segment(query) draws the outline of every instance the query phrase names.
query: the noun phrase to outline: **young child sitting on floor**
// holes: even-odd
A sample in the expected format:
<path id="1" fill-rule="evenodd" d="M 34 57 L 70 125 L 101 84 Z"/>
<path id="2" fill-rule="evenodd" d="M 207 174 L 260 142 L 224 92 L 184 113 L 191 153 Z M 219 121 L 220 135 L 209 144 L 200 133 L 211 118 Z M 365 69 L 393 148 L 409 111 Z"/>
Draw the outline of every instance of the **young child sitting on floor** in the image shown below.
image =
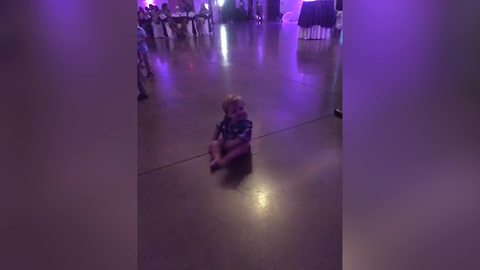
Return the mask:
<path id="1" fill-rule="evenodd" d="M 239 95 L 227 95 L 222 105 L 223 110 L 225 114 L 224 118 L 216 127 L 212 141 L 209 147 L 209 151 L 211 155 L 212 161 L 209 168 L 214 171 L 226 165 L 238 157 L 250 152 L 250 144 L 252 129 L 252 122 L 247 119 L 248 115 L 245 108 L 245 102 Z"/>

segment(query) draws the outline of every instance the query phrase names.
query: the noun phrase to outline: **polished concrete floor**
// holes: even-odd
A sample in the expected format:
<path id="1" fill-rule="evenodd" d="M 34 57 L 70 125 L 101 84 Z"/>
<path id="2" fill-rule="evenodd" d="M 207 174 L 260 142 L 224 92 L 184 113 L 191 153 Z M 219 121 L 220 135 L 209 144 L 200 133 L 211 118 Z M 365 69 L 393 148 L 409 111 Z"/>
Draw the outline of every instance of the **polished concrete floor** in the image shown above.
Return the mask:
<path id="1" fill-rule="evenodd" d="M 341 197 L 342 121 L 333 116 L 334 109 L 341 106 L 341 38 L 337 36 L 331 40 L 304 41 L 296 38 L 297 28 L 295 24 L 272 24 L 237 23 L 215 26 L 213 36 L 168 41 L 161 39 L 151 41 L 150 60 L 156 76 L 144 83 L 151 98 L 138 104 L 138 233 L 139 269 L 341 269 L 342 218 Z M 228 168 L 211 175 L 208 168 L 209 160 L 206 150 L 215 125 L 222 118 L 221 101 L 227 93 L 237 93 L 244 97 L 250 117 L 254 124 L 251 156 L 243 158 Z"/>

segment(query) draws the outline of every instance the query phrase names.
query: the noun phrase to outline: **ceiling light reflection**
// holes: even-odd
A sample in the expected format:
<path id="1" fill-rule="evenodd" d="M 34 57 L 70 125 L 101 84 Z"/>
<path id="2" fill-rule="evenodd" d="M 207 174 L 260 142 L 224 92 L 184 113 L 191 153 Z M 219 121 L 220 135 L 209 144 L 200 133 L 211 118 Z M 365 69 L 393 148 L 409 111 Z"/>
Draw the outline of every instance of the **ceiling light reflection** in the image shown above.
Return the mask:
<path id="1" fill-rule="evenodd" d="M 252 199 L 252 207 L 253 207 L 256 214 L 262 215 L 268 212 L 272 205 L 272 195 L 269 191 L 262 187 L 261 189 L 257 189 Z"/>
<path id="2" fill-rule="evenodd" d="M 155 1 L 153 0 L 145 0 L 144 4 L 145 2 L 145 6 L 147 6 L 151 4 L 154 5 L 155 3 Z"/>
<path id="3" fill-rule="evenodd" d="M 227 34 L 226 29 L 224 25 L 221 25 L 220 30 L 220 32 L 221 52 L 224 59 L 225 60 L 229 59 L 228 58 L 228 51 L 227 38 Z"/>

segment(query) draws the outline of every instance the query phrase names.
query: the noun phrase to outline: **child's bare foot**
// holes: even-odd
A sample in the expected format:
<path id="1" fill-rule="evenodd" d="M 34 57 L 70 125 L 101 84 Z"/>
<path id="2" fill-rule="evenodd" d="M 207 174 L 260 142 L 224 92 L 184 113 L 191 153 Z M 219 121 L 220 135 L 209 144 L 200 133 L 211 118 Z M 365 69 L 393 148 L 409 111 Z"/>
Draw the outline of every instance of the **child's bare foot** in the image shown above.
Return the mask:
<path id="1" fill-rule="evenodd" d="M 213 172 L 214 172 L 220 169 L 224 166 L 224 164 L 222 160 L 213 160 L 210 165 L 210 171 Z"/>

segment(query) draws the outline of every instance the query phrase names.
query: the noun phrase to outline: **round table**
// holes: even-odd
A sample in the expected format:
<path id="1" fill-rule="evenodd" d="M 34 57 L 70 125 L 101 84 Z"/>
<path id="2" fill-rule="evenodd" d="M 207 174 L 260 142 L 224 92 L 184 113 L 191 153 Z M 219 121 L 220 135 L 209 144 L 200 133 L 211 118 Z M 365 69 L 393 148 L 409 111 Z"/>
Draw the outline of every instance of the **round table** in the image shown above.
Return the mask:
<path id="1" fill-rule="evenodd" d="M 302 39 L 329 39 L 331 34 L 331 30 L 335 23 L 336 19 L 335 0 L 319 0 L 313 1 L 303 2 L 298 22 L 299 30 L 298 37 Z"/>

